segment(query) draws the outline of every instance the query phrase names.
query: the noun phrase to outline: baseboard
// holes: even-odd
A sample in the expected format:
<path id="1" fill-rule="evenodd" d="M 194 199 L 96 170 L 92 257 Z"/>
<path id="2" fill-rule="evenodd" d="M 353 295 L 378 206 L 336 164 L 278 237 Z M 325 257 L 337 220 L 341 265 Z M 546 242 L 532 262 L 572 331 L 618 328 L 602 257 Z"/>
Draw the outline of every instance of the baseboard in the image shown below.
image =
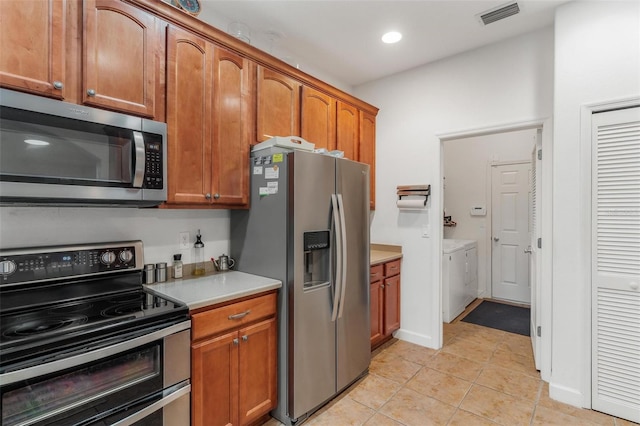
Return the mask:
<path id="1" fill-rule="evenodd" d="M 434 349 L 439 349 L 435 344 L 435 339 L 430 336 L 417 333 L 402 329 L 400 329 L 394 333 L 394 337 L 398 339 L 402 340 L 422 346 Z"/>
<path id="2" fill-rule="evenodd" d="M 584 397 L 582 393 L 576 389 L 570 388 L 549 382 L 549 394 L 550 398 L 558 401 L 564 403 L 577 407 L 582 408 L 590 408 L 588 407 L 583 407 Z"/>

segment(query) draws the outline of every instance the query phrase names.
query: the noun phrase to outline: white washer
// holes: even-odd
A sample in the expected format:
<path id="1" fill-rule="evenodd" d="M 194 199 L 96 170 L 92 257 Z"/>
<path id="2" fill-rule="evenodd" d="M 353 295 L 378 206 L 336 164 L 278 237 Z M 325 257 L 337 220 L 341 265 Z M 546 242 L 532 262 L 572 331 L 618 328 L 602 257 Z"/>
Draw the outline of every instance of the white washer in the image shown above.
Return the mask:
<path id="1" fill-rule="evenodd" d="M 473 301 L 477 296 L 477 242 L 473 240 L 449 239 L 443 239 L 443 245 L 442 266 L 443 274 L 442 278 L 443 310 L 443 320 L 448 323 L 450 322 L 463 312 L 467 305 Z"/>

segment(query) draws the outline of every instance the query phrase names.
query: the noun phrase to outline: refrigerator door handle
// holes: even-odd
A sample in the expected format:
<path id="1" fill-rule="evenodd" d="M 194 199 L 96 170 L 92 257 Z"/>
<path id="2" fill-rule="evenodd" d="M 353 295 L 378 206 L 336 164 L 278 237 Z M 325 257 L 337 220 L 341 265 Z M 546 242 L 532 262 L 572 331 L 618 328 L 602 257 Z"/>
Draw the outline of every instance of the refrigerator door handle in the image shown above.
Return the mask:
<path id="1" fill-rule="evenodd" d="M 342 281 L 341 282 L 343 265 L 342 264 L 343 260 L 341 238 L 342 240 L 342 232 L 338 204 L 338 200 L 335 193 L 331 195 L 333 219 L 336 236 L 335 240 L 336 242 L 336 263 L 335 286 L 333 298 L 332 317 L 332 321 L 335 322 L 338 316 L 338 312 L 339 298 L 341 293 Z"/>
<path id="2" fill-rule="evenodd" d="M 337 194 L 338 204 L 340 217 L 341 229 L 341 233 L 342 263 L 341 274 L 342 272 L 341 283 L 341 293 L 339 301 L 339 309 L 338 318 L 341 318 L 344 308 L 344 301 L 346 293 L 347 279 L 347 245 L 346 224 L 342 194 Z"/>

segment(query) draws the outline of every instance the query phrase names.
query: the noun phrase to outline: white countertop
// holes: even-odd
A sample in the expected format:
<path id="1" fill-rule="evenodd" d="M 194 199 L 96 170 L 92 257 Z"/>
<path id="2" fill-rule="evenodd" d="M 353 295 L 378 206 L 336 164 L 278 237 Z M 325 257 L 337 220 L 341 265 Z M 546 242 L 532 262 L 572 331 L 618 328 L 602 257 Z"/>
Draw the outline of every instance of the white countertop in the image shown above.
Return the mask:
<path id="1" fill-rule="evenodd" d="M 283 284 L 278 280 L 236 271 L 230 271 L 197 278 L 192 278 L 145 285 L 146 288 L 186 303 L 191 310 L 213 305 L 267 291 L 280 288 Z"/>

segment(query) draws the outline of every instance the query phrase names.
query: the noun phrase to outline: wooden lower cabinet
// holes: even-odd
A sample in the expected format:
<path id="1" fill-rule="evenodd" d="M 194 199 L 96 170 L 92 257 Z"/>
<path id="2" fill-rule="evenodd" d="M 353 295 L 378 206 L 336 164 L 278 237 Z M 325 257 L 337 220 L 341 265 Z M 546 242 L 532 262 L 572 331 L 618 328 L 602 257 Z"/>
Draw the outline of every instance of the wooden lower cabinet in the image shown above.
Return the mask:
<path id="1" fill-rule="evenodd" d="M 370 273 L 370 314 L 371 332 L 370 337 L 372 350 L 388 340 L 392 337 L 392 333 L 400 328 L 400 259 L 371 266 Z"/>
<path id="2" fill-rule="evenodd" d="M 277 324 L 275 316 L 275 294 L 269 294 L 193 315 L 192 372 L 192 426 L 249 425 L 268 413 L 276 405 L 277 391 Z M 209 322 L 216 321 L 216 325 Z"/>

